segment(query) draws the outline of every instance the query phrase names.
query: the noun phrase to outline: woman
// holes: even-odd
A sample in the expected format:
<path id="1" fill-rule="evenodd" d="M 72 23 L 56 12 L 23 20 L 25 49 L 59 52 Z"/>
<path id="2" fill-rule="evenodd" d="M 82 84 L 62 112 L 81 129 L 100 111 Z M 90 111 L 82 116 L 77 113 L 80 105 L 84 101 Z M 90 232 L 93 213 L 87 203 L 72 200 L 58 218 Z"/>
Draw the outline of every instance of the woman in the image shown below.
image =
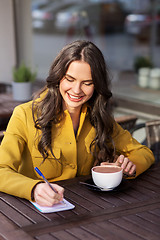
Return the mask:
<path id="1" fill-rule="evenodd" d="M 10 120 L 3 140 L 0 149 L 0 190 L 7 193 L 31 200 L 34 200 L 41 205 L 50 206 L 62 200 L 64 188 L 56 184 L 51 183 L 57 194 L 39 177 L 34 168 L 38 167 L 50 182 L 73 178 L 80 175 L 88 175 L 93 165 L 98 164 L 104 164 L 108 161 L 112 162 L 116 161 L 117 164 L 121 165 L 127 175 L 131 178 L 137 176 L 147 169 L 155 161 L 152 153 L 147 147 L 143 146 L 132 137 L 128 131 L 122 129 L 113 119 L 109 105 L 112 94 L 109 88 L 109 78 L 102 52 L 92 43 L 87 41 L 76 41 L 66 46 L 65 46 L 56 58 L 51 67 L 47 81 L 46 87 L 34 98 L 34 100 L 16 107 Z"/>

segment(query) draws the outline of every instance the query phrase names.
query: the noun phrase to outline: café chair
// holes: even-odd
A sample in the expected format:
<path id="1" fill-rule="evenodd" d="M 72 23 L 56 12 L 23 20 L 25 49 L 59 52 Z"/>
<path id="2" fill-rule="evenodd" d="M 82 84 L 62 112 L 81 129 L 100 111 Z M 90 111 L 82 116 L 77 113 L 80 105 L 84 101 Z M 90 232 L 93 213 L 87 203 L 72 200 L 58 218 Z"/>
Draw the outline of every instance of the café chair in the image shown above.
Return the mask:
<path id="1" fill-rule="evenodd" d="M 155 121 L 151 120 L 153 121 L 146 122 L 146 132 L 147 146 L 153 151 L 156 161 L 159 161 L 160 159 L 160 120 L 153 120 Z"/>
<path id="2" fill-rule="evenodd" d="M 123 116 L 117 117 L 115 119 L 117 123 L 119 123 L 123 129 L 125 129 L 129 131 L 135 127 L 137 119 L 138 119 L 136 115 L 127 115 Z"/>
<path id="3" fill-rule="evenodd" d="M 9 119 L 1 119 L 0 117 L 0 144 L 4 136 L 4 133 L 6 130 Z"/>
<path id="4" fill-rule="evenodd" d="M 160 161 L 160 120 L 150 120 L 152 121 L 148 121 L 145 123 L 138 124 L 136 125 L 130 130 L 131 134 L 132 134 L 136 131 L 142 128 L 145 128 L 146 135 L 146 139 L 145 140 L 142 144 L 144 144 L 149 148 L 151 149 L 154 154 L 156 162 Z"/>
<path id="5" fill-rule="evenodd" d="M 6 87 L 7 85 L 3 83 L 0 83 L 0 93 L 5 93 L 6 91 Z"/>
<path id="6" fill-rule="evenodd" d="M 0 83 L 0 93 L 6 93 L 11 92 L 11 87 L 12 89 L 11 84 L 5 83 L 4 83 Z"/>

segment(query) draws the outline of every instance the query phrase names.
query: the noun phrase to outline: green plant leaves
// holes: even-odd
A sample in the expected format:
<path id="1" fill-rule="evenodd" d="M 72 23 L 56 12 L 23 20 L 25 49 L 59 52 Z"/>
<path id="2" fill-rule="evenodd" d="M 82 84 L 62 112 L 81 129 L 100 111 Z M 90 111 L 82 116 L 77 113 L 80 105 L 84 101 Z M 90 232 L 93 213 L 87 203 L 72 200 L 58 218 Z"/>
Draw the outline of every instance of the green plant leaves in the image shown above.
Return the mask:
<path id="1" fill-rule="evenodd" d="M 26 64 L 21 64 L 18 68 L 14 68 L 13 71 L 13 78 L 15 82 L 31 82 L 35 81 L 37 73 L 36 72 L 32 72 L 30 68 L 26 66 L 24 65 Z"/>
<path id="2" fill-rule="evenodd" d="M 152 68 L 153 66 L 153 64 L 149 57 L 139 56 L 140 57 L 136 57 L 134 63 L 134 68 L 137 73 L 139 69 L 145 67 L 147 67 Z"/>

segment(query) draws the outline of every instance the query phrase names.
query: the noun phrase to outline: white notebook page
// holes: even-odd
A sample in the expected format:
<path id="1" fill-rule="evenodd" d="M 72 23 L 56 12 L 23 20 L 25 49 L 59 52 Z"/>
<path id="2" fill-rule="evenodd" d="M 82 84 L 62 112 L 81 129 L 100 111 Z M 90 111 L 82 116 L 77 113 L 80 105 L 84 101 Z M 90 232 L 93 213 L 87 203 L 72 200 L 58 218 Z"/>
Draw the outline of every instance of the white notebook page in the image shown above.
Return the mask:
<path id="1" fill-rule="evenodd" d="M 48 213 L 62 211 L 69 210 L 74 208 L 76 207 L 65 199 L 62 200 L 64 201 L 59 202 L 61 203 L 55 204 L 51 207 L 50 207 L 41 206 L 35 202 L 30 201 L 40 212 L 44 213 Z"/>

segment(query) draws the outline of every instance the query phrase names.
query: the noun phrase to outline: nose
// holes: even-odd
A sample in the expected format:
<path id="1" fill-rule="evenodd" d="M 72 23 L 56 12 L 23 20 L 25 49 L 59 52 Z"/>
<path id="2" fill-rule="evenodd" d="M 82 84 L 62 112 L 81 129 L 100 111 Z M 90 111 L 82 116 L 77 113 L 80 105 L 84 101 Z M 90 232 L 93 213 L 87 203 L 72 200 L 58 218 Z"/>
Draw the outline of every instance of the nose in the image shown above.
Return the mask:
<path id="1" fill-rule="evenodd" d="M 75 82 L 73 88 L 72 89 L 75 94 L 79 94 L 81 91 L 81 84 L 79 82 Z"/>

